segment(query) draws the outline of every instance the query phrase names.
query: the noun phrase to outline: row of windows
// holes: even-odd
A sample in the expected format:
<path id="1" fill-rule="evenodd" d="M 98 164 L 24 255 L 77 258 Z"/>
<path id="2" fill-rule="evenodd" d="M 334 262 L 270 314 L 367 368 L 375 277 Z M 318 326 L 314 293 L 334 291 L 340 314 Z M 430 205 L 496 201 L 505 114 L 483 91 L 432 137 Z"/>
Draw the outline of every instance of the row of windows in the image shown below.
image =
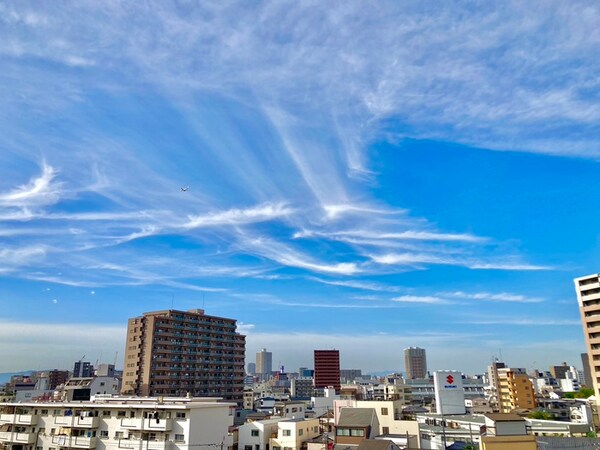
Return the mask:
<path id="1" fill-rule="evenodd" d="M 57 409 L 52 409 L 52 416 L 69 416 L 92 417 L 98 417 L 99 413 L 99 410 L 89 411 L 85 411 L 66 409 L 67 410 Z M 158 413 L 160 418 L 171 418 L 171 411 L 162 411 L 159 413 L 155 411 L 145 411 L 144 414 L 146 418 L 155 418 Z M 116 412 L 116 418 L 123 418 L 127 417 L 134 418 L 138 415 L 136 411 L 126 411 L 120 410 Z M 175 419 L 184 419 L 187 417 L 185 412 L 179 411 L 175 411 Z M 101 413 L 102 417 L 109 417 L 113 415 L 113 411 L 109 410 L 102 410 Z M 40 412 L 41 416 L 50 415 L 48 409 L 41 409 Z M 33 415 L 37 415 L 37 410 L 35 410 Z"/>
<path id="2" fill-rule="evenodd" d="M 349 436 L 364 437 L 364 429 L 355 429 L 341 428 L 337 428 L 336 431 L 336 436 Z"/>

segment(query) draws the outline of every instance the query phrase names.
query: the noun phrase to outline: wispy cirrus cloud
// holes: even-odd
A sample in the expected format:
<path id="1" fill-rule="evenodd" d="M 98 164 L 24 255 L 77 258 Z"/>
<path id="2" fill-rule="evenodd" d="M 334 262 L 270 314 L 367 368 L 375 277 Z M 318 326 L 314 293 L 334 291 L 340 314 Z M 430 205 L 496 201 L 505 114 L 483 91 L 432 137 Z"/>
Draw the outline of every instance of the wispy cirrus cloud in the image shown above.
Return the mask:
<path id="1" fill-rule="evenodd" d="M 343 275 L 352 275 L 363 271 L 356 262 L 336 262 L 324 263 L 316 261 L 287 245 L 269 238 L 259 237 L 242 236 L 239 244 L 243 249 L 270 259 L 285 266 L 305 269 L 316 272 Z"/>
<path id="2" fill-rule="evenodd" d="M 3 194 L 0 192 L 0 206 L 23 208 L 41 206 L 55 203 L 60 198 L 61 190 L 61 183 L 55 181 L 57 173 L 55 169 L 49 165 L 42 163 L 42 172 L 39 177 L 31 179 L 29 183 L 23 185 Z"/>
<path id="3" fill-rule="evenodd" d="M 433 296 L 404 295 L 392 298 L 392 302 L 403 303 L 430 304 L 450 304 L 451 302 L 450 300 L 439 297 Z"/>
<path id="4" fill-rule="evenodd" d="M 331 232 L 324 232 L 304 230 L 294 234 L 293 238 L 327 237 L 325 238 L 355 238 L 368 239 L 375 243 L 378 240 L 397 240 L 420 241 L 464 242 L 467 243 L 483 243 L 489 239 L 480 237 L 469 234 L 445 233 L 415 230 L 409 230 L 397 232 L 387 232 L 383 230 L 381 232 L 377 232 L 362 230 L 343 230 Z"/>
<path id="5" fill-rule="evenodd" d="M 529 271 L 552 270 L 553 267 L 524 263 L 512 260 L 509 262 L 500 261 L 496 262 L 490 260 L 486 261 L 480 261 L 472 257 L 456 257 L 448 255 L 431 253 L 406 253 L 389 253 L 377 255 L 370 255 L 371 260 L 378 264 L 386 265 L 411 266 L 416 267 L 428 264 L 444 265 L 463 266 L 471 269 L 494 270 L 519 271 Z"/>
<path id="6" fill-rule="evenodd" d="M 374 283 L 365 281 L 349 280 L 328 280 L 316 277 L 309 277 L 310 280 L 329 285 L 345 287 L 362 290 L 382 292 L 396 292 L 400 290 L 400 288 L 396 286 L 390 286 L 378 283 Z"/>
<path id="7" fill-rule="evenodd" d="M 439 294 L 448 297 L 453 298 L 468 299 L 488 301 L 506 302 L 525 303 L 539 303 L 545 301 L 541 298 L 535 297 L 530 297 L 523 295 L 504 292 L 497 293 L 483 292 L 470 293 L 459 291 L 454 292 L 444 293 Z"/>
<path id="8" fill-rule="evenodd" d="M 531 326 L 581 326 L 581 320 L 554 319 L 541 317 L 535 317 L 524 319 L 525 318 L 503 317 L 505 318 L 472 319 L 459 321 L 459 323 L 483 325 L 500 325 Z"/>
<path id="9" fill-rule="evenodd" d="M 282 218 L 290 215 L 294 213 L 294 209 L 284 204 L 264 204 L 259 206 L 243 209 L 233 209 L 204 215 L 190 216 L 188 222 L 183 225 L 184 228 L 195 228 L 225 225 L 238 225 L 261 222 Z"/>

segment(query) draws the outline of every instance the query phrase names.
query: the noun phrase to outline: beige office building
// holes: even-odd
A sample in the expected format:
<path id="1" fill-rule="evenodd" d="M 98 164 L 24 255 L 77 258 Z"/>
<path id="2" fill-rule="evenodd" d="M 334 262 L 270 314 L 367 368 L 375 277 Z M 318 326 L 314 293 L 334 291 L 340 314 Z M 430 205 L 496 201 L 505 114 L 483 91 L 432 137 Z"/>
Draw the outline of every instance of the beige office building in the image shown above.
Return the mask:
<path id="1" fill-rule="evenodd" d="M 533 385 L 524 368 L 498 368 L 497 371 L 498 382 L 497 391 L 500 413 L 510 413 L 518 409 L 533 409 L 537 407 Z"/>
<path id="2" fill-rule="evenodd" d="M 586 344 L 591 376 L 591 380 L 585 380 L 589 387 L 593 387 L 596 398 L 600 398 L 600 274 L 594 274 L 574 279 Z"/>
<path id="3" fill-rule="evenodd" d="M 128 325 L 124 367 L 122 393 L 126 395 L 184 397 L 188 395 L 195 397 L 219 397 L 241 403 L 243 395 L 245 344 L 245 336 L 236 332 L 236 320 L 205 315 L 203 310 L 195 309 L 187 311 L 169 310 L 145 313 L 140 317 L 129 319 Z"/>

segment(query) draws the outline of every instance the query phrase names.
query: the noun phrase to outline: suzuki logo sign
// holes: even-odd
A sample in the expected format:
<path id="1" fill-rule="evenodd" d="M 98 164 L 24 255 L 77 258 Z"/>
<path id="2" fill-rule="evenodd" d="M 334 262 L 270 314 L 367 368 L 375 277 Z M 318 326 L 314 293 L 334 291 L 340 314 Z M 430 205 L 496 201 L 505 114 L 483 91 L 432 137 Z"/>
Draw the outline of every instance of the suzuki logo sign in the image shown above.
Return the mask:
<path id="1" fill-rule="evenodd" d="M 455 378 L 452 374 L 448 374 L 445 378 L 444 388 L 447 389 L 457 389 L 458 387 L 455 383 Z"/>

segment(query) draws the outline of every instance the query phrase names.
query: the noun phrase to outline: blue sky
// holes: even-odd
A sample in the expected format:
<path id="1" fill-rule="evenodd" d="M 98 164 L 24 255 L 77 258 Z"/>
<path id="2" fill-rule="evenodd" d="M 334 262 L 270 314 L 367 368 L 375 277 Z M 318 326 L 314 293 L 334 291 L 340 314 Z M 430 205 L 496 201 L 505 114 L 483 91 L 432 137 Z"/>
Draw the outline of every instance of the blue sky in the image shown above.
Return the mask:
<path id="1" fill-rule="evenodd" d="M 244 2 L 176 2 L 125 4 L 120 2 L 0 3 L 0 371 L 69 367 L 85 353 L 87 359 L 121 363 L 127 319 L 155 309 L 204 307 L 209 314 L 236 318 L 247 337 L 248 362 L 262 346 L 274 352 L 273 361 L 291 370 L 312 364 L 313 348 L 340 348 L 343 367 L 368 371 L 403 370 L 403 347 L 426 347 L 430 368 L 482 372 L 495 355 L 511 365 L 542 368 L 565 361 L 580 366 L 579 354 L 585 350 L 572 278 L 600 271 L 597 201 L 600 197 L 599 6 L 594 2 L 380 2 L 366 8 L 362 2 Z"/>

